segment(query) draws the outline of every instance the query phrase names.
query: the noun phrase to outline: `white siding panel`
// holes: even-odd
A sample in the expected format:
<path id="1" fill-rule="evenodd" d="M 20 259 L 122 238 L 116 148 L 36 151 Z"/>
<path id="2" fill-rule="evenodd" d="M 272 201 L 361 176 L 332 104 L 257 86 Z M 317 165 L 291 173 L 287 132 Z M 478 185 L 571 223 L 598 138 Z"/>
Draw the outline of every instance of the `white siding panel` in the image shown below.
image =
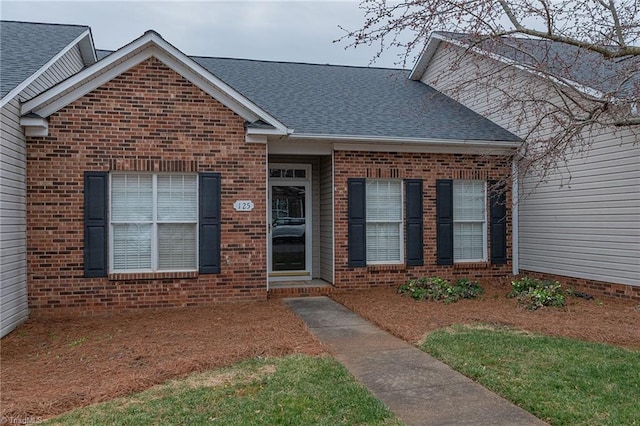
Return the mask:
<path id="1" fill-rule="evenodd" d="M 0 224 L 2 228 L 0 235 L 0 337 L 4 336 L 26 319 L 28 315 L 27 294 L 26 236 L 26 144 L 23 130 L 19 123 L 19 100 L 27 100 L 83 69 L 83 64 L 79 49 L 76 45 L 0 110 Z"/>
<path id="2" fill-rule="evenodd" d="M 620 129 L 604 129 L 598 134 L 585 136 L 586 149 L 571 156 L 564 169 L 552 174 L 543 183 L 533 175 L 520 183 L 521 193 L 519 212 L 519 269 L 615 283 L 640 286 L 640 145 L 631 132 Z M 506 93 L 513 95 L 517 89 L 502 88 L 497 84 L 484 84 L 476 80 L 478 75 L 495 74 L 494 82 L 508 81 L 510 73 L 516 72 L 519 87 L 530 86 L 535 77 L 525 72 L 508 70 L 496 61 L 471 54 L 458 57 L 462 49 L 442 43 L 422 77 L 422 81 L 459 100 L 468 107 L 518 135 L 525 136 L 534 117 L 523 117 L 521 111 L 505 108 Z"/>

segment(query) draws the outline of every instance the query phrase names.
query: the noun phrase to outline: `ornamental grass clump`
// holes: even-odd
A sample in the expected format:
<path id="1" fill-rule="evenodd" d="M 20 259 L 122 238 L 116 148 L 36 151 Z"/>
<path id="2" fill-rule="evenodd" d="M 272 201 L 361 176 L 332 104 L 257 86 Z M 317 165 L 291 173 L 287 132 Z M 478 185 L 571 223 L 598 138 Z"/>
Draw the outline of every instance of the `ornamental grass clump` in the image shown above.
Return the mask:
<path id="1" fill-rule="evenodd" d="M 417 300 L 427 300 L 442 301 L 445 303 L 450 303 L 455 302 L 461 299 L 469 299 L 478 297 L 484 291 L 478 283 L 464 278 L 458 279 L 453 286 L 447 280 L 437 277 L 423 277 L 409 280 L 407 283 L 403 284 L 399 287 L 398 292 L 403 295 L 407 295 Z"/>
<path id="2" fill-rule="evenodd" d="M 561 307 L 565 306 L 566 300 L 566 296 L 570 294 L 570 290 L 564 290 L 558 281 L 548 280 L 541 280 L 534 278 L 524 277 L 512 282 L 512 291 L 506 296 L 512 298 L 517 298 L 518 306 L 523 306 L 530 310 L 535 310 L 544 306 Z"/>

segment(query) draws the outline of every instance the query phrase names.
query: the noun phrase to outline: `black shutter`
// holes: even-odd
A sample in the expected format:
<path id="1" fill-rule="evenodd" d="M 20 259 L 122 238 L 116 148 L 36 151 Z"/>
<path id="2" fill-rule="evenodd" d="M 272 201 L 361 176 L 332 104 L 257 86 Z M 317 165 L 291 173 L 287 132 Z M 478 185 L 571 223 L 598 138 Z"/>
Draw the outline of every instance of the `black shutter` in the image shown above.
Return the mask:
<path id="1" fill-rule="evenodd" d="M 108 196 L 108 172 L 84 172 L 84 277 L 105 277 L 108 273 L 107 253 L 108 247 L 108 218 L 107 214 Z"/>
<path id="2" fill-rule="evenodd" d="M 199 272 L 202 274 L 219 274 L 221 271 L 221 222 L 220 218 L 221 208 L 221 175 L 218 173 L 199 173 Z"/>
<path id="3" fill-rule="evenodd" d="M 423 181 L 420 179 L 407 179 L 405 184 L 406 186 L 406 232 L 405 236 L 406 240 L 406 264 L 409 266 L 421 266 L 424 264 L 423 255 Z"/>
<path id="4" fill-rule="evenodd" d="M 507 261 L 506 236 L 506 188 L 503 186 L 496 186 L 496 182 L 488 182 L 490 189 L 490 234 L 491 256 L 491 262 L 494 264 L 505 264 Z"/>
<path id="5" fill-rule="evenodd" d="M 453 265 L 453 180 L 436 180 L 436 213 L 437 217 L 436 221 L 437 231 L 437 265 Z"/>
<path id="6" fill-rule="evenodd" d="M 366 266 L 366 179 L 348 179 L 348 265 L 351 267 L 361 267 Z"/>

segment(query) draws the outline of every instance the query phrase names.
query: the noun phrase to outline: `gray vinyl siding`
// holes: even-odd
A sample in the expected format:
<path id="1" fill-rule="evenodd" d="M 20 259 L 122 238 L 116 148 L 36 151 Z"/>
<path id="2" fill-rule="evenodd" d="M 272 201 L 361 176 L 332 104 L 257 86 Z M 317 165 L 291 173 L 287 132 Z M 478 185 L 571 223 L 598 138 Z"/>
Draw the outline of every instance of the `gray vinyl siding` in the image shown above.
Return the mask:
<path id="1" fill-rule="evenodd" d="M 607 282 L 640 286 L 640 148 L 631 132 L 627 132 L 619 138 L 607 133 L 595 137 L 591 148 L 586 156 L 575 155 L 567 164 L 572 176 L 555 172 L 546 182 L 540 184 L 532 177 L 521 183 L 525 196 L 520 204 L 519 227 L 520 269 L 525 270 L 550 273 L 573 277 Z"/>
<path id="2" fill-rule="evenodd" d="M 312 278 L 320 278 L 320 240 L 318 237 L 320 234 L 320 184 L 319 159 L 316 157 L 314 161 L 311 162 L 312 166 Z"/>
<path id="3" fill-rule="evenodd" d="M 23 130 L 19 123 L 20 113 L 18 100 L 27 100 L 79 71 L 83 68 L 83 63 L 77 45 L 69 51 L 1 109 L 0 181 L 0 222 L 2 226 L 0 232 L 0 338 L 14 329 L 28 317 L 27 289 L 26 232 L 26 143 Z"/>
<path id="4" fill-rule="evenodd" d="M 26 144 L 22 129 L 18 123 L 19 109 L 19 103 L 17 99 L 13 99 L 4 106 L 1 111 L 0 178 L 0 309 L 1 315 L 0 336 L 4 336 L 26 319 L 28 315 L 26 272 L 27 268 L 26 261 Z"/>
<path id="5" fill-rule="evenodd" d="M 429 66 L 422 76 L 421 81 L 452 97 L 475 112 L 491 120 L 495 123 L 520 137 L 525 137 L 535 119 L 534 115 L 524 114 L 517 114 L 505 108 L 512 91 L 506 89 L 503 84 L 504 80 L 514 79 L 514 87 L 525 87 L 532 77 L 526 72 L 511 68 L 507 69 L 496 61 L 479 58 L 457 47 L 442 43 L 434 55 Z M 543 85 L 537 83 L 535 87 L 537 92 L 543 91 Z M 506 78 L 495 78 L 503 74 L 516 73 Z"/>
<path id="6" fill-rule="evenodd" d="M 586 136 L 592 145 L 586 154 L 574 154 L 563 169 L 557 171 L 543 182 L 531 174 L 520 183 L 520 194 L 518 237 L 520 270 L 542 272 L 606 282 L 640 286 L 640 178 L 640 148 L 632 132 L 621 130 L 614 134 L 614 129 L 606 129 L 597 135 Z M 498 71 L 497 62 L 487 59 L 480 62 L 469 55 L 462 59 L 454 72 L 450 71 L 454 49 L 442 49 L 442 43 L 421 80 L 454 97 L 473 110 L 520 136 L 526 135 L 530 121 L 518 119 L 517 114 L 504 107 L 504 92 L 499 89 L 473 83 L 473 78 L 479 71 L 510 72 L 506 70 Z M 531 82 L 534 77 L 518 70 L 518 87 Z"/>
<path id="7" fill-rule="evenodd" d="M 333 235 L 333 170 L 332 157 L 328 156 L 324 156 L 320 158 L 320 232 L 319 236 L 320 242 L 320 278 L 330 283 L 333 283 L 334 268 Z"/>

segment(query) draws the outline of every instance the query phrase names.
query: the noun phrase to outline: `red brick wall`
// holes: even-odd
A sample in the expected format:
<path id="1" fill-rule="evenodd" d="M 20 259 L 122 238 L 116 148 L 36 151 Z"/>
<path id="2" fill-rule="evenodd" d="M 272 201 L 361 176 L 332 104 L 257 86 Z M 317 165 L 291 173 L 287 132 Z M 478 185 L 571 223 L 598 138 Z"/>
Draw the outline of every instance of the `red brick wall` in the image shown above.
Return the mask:
<path id="1" fill-rule="evenodd" d="M 566 286 L 596 297 L 606 297 L 629 300 L 640 302 L 640 286 L 635 286 L 598 281 L 552 274 L 528 271 L 520 270 L 520 276 L 529 276 L 549 280 L 555 280 Z"/>
<path id="2" fill-rule="evenodd" d="M 436 275 L 449 279 L 465 277 L 476 280 L 508 276 L 512 274 L 511 255 L 511 207 L 507 209 L 507 239 L 508 261 L 505 265 L 479 264 L 458 264 L 447 266 L 436 265 L 436 179 L 469 179 L 500 180 L 509 175 L 510 169 L 509 162 L 504 158 L 456 154 L 438 154 L 362 152 L 336 151 L 334 155 L 335 183 L 335 285 L 341 289 L 364 288 L 372 286 L 398 285 L 410 278 Z M 416 178 L 423 179 L 424 243 L 424 266 L 391 265 L 385 266 L 379 265 L 356 268 L 349 268 L 348 263 L 347 214 L 347 178 Z M 507 193 L 507 206 L 511 205 L 511 195 Z"/>
<path id="3" fill-rule="evenodd" d="M 190 306 L 220 301 L 266 299 L 266 273 L 265 182 L 266 150 L 264 145 L 246 143 L 243 119 L 152 57 L 49 117 L 49 137 L 28 139 L 27 213 L 29 305 L 32 309 L 46 313 L 88 313 L 120 309 Z M 218 275 L 170 274 L 125 279 L 83 278 L 83 171 L 109 171 L 111 170 L 220 172 L 222 176 L 222 273 Z M 234 212 L 232 205 L 236 199 L 252 199 L 256 206 L 252 212 Z"/>

